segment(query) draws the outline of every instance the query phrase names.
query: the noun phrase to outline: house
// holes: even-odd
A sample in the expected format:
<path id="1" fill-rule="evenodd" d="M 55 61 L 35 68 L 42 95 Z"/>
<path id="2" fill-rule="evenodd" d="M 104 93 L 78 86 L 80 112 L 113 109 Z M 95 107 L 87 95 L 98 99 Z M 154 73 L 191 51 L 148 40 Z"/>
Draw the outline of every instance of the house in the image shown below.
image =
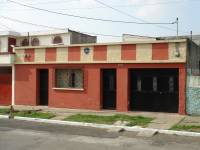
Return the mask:
<path id="1" fill-rule="evenodd" d="M 96 110 L 107 109 L 112 109 L 118 111 L 142 111 L 169 112 L 183 114 L 188 114 L 199 113 L 200 108 L 199 95 L 197 92 L 200 86 L 199 73 L 200 51 L 199 46 L 188 39 L 158 40 L 146 40 L 112 43 L 100 43 L 82 44 L 60 45 L 36 46 L 31 46 L 15 47 L 15 74 L 13 98 L 13 104 L 18 105 L 45 105 L 51 107 L 69 108 L 90 109 Z M 188 96 L 192 94 L 195 98 Z"/>
<path id="2" fill-rule="evenodd" d="M 85 35 L 76 35 L 74 41 L 71 33 L 65 33 L 70 35 L 66 44 L 63 36 L 56 38 L 60 33 L 46 35 L 37 33 L 37 34 L 29 33 L 29 36 L 13 32 L 0 36 L 1 41 L 7 41 L 7 50 L 1 48 L 1 53 L 0 57 L 4 56 L 9 57 L 8 61 L 2 60 L 0 71 L 0 105 L 30 105 L 34 106 L 41 105 L 52 107 L 68 108 L 89 109 L 97 110 L 106 109 L 112 109 L 118 111 L 142 111 L 165 112 L 184 114 L 200 114 L 200 102 L 199 98 L 200 88 L 200 49 L 198 45 L 189 39 L 185 38 L 162 39 L 145 37 L 140 39 L 111 43 L 96 43 L 96 37 L 88 36 L 85 41 Z M 48 37 L 43 40 L 43 36 Z"/>
<path id="3" fill-rule="evenodd" d="M 0 32 L 0 105 L 10 105 L 11 103 L 12 96 L 14 91 L 15 65 L 14 66 L 15 60 L 15 54 L 12 47 L 36 46 L 38 46 L 63 45 L 77 44 L 86 43 L 96 43 L 97 38 L 95 37 L 97 36 L 92 36 L 82 33 L 68 29 L 66 30 L 59 30 L 43 31 L 24 33 L 20 33 L 12 31 L 8 31 Z"/>

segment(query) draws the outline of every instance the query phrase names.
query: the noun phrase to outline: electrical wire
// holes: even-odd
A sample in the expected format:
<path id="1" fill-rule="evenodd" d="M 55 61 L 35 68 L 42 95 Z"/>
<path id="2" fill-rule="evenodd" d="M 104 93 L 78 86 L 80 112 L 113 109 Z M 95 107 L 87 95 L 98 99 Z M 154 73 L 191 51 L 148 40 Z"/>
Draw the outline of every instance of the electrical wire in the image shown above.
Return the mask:
<path id="1" fill-rule="evenodd" d="M 160 24 L 174 24 L 177 22 L 165 23 L 151 23 L 143 19 L 136 17 L 125 12 L 111 6 L 98 0 L 93 0 L 96 2 L 113 10 L 119 12 L 119 13 L 127 16 L 141 21 L 145 23 L 143 24 L 149 24 L 156 25 L 158 27 L 166 29 L 173 31 L 176 31 L 176 29 L 168 28 L 170 27 L 160 26 Z"/>
<path id="2" fill-rule="evenodd" d="M 70 29 L 68 28 L 62 28 L 49 26 L 38 24 L 33 23 L 20 20 L 8 17 L 7 17 L 0 15 L 0 19 L 1 18 L 15 22 L 29 25 L 34 26 L 46 28 L 53 29 L 63 30 L 65 31 L 66 29 Z M 86 34 L 90 34 L 95 35 L 107 37 L 122 38 L 122 37 L 121 35 L 105 34 L 100 33 L 88 32 L 79 31 L 74 29 L 71 29 L 71 30 L 82 33 Z M 148 36 L 135 35 L 131 34 L 131 36 L 140 37 L 146 37 Z M 152 36 L 151 38 L 153 38 Z"/>
<path id="3" fill-rule="evenodd" d="M 89 17 L 76 15 L 64 13 L 53 11 L 41 8 L 35 7 L 29 5 L 23 4 L 22 3 L 10 0 L 6 0 L 9 2 L 17 4 L 23 6 L 34 9 L 42 11 L 51 13 L 60 15 L 73 17 L 83 19 L 98 21 L 110 22 L 115 23 L 119 23 L 134 24 L 175 24 L 175 22 L 167 23 L 155 23 L 145 22 L 147 23 L 141 22 L 126 21 L 118 20 L 113 20 L 109 19 L 95 18 Z"/>
<path id="4" fill-rule="evenodd" d="M 52 29 L 63 30 L 63 31 L 69 28 L 62 28 L 49 26 L 38 24 L 33 23 L 20 20 L 8 17 L 7 17 L 0 15 L 1 18 L 15 22 L 16 22 L 29 25 L 34 26 L 46 28 Z M 73 31 L 75 31 L 87 34 L 90 34 L 102 36 L 117 37 L 123 37 L 120 35 L 115 35 L 107 34 L 95 33 L 91 32 L 93 33 L 89 32 L 84 32 L 76 30 Z"/>

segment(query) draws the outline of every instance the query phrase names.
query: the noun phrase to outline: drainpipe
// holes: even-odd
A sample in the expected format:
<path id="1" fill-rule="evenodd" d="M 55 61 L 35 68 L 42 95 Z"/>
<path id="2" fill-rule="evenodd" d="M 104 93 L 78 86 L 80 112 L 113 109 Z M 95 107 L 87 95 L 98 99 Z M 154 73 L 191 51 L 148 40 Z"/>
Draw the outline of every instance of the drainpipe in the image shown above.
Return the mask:
<path id="1" fill-rule="evenodd" d="M 30 46 L 30 36 L 28 31 L 28 46 Z"/>
<path id="2" fill-rule="evenodd" d="M 12 99 L 11 104 L 12 106 L 15 105 L 15 100 L 14 102 L 15 98 L 15 67 L 13 63 L 12 68 Z"/>

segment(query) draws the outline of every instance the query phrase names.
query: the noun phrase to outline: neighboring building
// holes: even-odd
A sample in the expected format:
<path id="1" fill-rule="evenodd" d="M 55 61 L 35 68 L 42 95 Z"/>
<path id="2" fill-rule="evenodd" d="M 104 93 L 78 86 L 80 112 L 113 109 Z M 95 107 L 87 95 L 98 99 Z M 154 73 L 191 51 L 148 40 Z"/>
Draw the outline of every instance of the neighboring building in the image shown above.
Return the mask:
<path id="1" fill-rule="evenodd" d="M 195 99 L 189 98 L 185 99 L 191 93 L 195 95 L 195 91 L 192 87 L 200 87 L 199 82 L 191 82 L 187 83 L 187 77 L 193 80 L 199 74 L 200 48 L 194 43 L 187 39 L 159 40 L 114 43 L 88 44 L 78 44 L 65 46 L 61 45 L 51 46 L 38 46 L 16 47 L 15 50 L 16 54 L 15 65 L 15 81 L 14 88 L 13 103 L 17 105 L 46 105 L 50 107 L 56 107 L 75 108 L 101 110 L 102 109 L 114 109 L 118 111 L 143 111 L 170 112 L 182 114 L 186 114 L 186 106 L 189 113 L 197 113 L 200 109 L 200 104 L 197 93 Z M 187 94 L 185 90 L 189 90 Z M 199 81 L 199 76 L 197 80 Z"/>
<path id="2" fill-rule="evenodd" d="M 13 94 L 11 93 L 15 90 L 13 89 L 12 91 L 12 84 L 14 84 L 14 63 L 15 55 L 13 51 L 13 47 L 34 46 L 39 46 L 60 45 L 68 45 L 72 44 L 91 43 L 96 43 L 97 38 L 96 36 L 92 36 L 74 31 L 67 29 L 69 30 L 62 30 L 42 31 L 38 32 L 20 33 L 12 31 L 10 31 L 0 32 L 0 105 L 7 105 L 11 104 L 11 98 Z"/>
<path id="3" fill-rule="evenodd" d="M 157 39 L 153 37 L 143 36 L 128 34 L 123 34 L 122 37 L 122 41 L 125 42 L 129 42 L 133 41 L 131 42 L 136 41 L 150 41 L 155 40 Z"/>

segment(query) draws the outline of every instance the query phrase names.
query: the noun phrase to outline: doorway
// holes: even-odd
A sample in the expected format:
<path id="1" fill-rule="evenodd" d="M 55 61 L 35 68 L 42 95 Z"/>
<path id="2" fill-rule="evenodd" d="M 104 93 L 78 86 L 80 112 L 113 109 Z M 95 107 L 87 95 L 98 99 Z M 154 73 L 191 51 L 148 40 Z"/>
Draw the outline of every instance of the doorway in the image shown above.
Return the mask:
<path id="1" fill-rule="evenodd" d="M 39 72 L 39 105 L 42 105 L 47 106 L 48 104 L 48 69 L 40 69 Z"/>
<path id="2" fill-rule="evenodd" d="M 102 97 L 103 109 L 116 109 L 116 69 L 102 69 Z"/>
<path id="3" fill-rule="evenodd" d="M 177 113 L 178 111 L 179 88 L 178 87 L 178 69 L 130 69 L 129 73 L 130 77 L 130 108 L 131 110 L 159 112 L 164 112 Z"/>

